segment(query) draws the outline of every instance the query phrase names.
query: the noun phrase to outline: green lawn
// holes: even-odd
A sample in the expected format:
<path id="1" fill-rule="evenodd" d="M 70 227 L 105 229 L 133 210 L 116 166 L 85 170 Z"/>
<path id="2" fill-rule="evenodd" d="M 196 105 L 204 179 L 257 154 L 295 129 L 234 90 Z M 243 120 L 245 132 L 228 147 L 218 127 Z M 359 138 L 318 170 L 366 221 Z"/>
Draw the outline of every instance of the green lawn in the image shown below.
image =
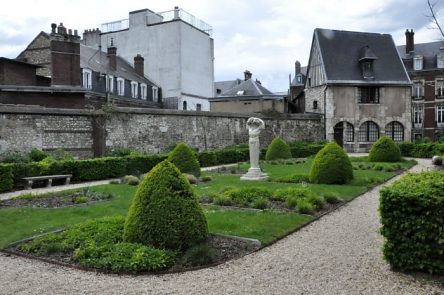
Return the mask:
<path id="1" fill-rule="evenodd" d="M 29 208 L 13 208 L 0 210 L 0 247 L 2 248 L 15 241 L 32 236 L 58 229 L 93 218 L 116 215 L 126 215 L 137 187 L 125 185 L 104 185 L 93 187 L 95 191 L 112 192 L 117 196 L 111 200 L 88 206 L 51 209 Z M 281 213 L 270 211 L 256 212 L 241 210 L 217 210 L 211 208 L 205 210 L 210 232 L 248 237 L 257 239 L 266 244 L 306 223 L 311 218 L 297 214 Z"/>
<path id="2" fill-rule="evenodd" d="M 10 243 L 21 239 L 54 230 L 64 228 L 68 225 L 78 223 L 93 218 L 116 215 L 126 215 L 136 190 L 135 186 L 121 185 L 104 185 L 93 188 L 94 190 L 113 193 L 116 197 L 110 200 L 87 206 L 52 209 L 26 208 L 18 208 L 0 209 L 0 247 L 4 247 Z M 210 210 L 206 209 L 210 232 L 255 238 L 266 244 L 306 223 L 311 218 L 294 213 L 282 213 L 270 211 L 256 212 L 240 210 L 216 210 L 212 206 Z M 355 178 L 349 185 L 331 185 L 311 184 L 307 185 L 316 193 L 335 192 L 343 199 L 349 200 L 367 191 L 370 186 L 393 176 L 396 173 L 370 170 L 354 170 Z M 228 186 L 239 187 L 265 187 L 272 191 L 281 188 L 301 185 L 289 183 L 278 183 L 263 181 L 254 182 L 250 181 L 241 181 L 238 175 L 222 175 L 214 173 L 204 173 L 213 177 L 213 181 L 193 187 L 197 195 L 201 196 L 220 191 Z M 271 176 L 285 176 L 294 173 L 308 173 L 311 163 L 311 158 L 304 163 L 295 165 L 279 165 L 263 164 L 263 169 Z M 403 167 L 413 166 L 413 163 L 402 162 Z M 365 161 L 359 158 L 358 162 Z"/>

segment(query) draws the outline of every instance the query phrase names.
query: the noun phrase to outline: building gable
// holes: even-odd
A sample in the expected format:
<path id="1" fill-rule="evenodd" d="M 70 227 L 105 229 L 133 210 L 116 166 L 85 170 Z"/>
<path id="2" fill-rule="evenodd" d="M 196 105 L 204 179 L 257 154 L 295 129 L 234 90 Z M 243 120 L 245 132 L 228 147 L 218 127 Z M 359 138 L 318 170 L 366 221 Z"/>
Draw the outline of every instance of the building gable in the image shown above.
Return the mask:
<path id="1" fill-rule="evenodd" d="M 319 86 L 325 84 L 326 80 L 326 76 L 325 69 L 321 52 L 321 50 L 317 36 L 314 33 L 312 44 L 307 72 L 307 80 L 306 82 L 308 87 L 314 87 Z"/>

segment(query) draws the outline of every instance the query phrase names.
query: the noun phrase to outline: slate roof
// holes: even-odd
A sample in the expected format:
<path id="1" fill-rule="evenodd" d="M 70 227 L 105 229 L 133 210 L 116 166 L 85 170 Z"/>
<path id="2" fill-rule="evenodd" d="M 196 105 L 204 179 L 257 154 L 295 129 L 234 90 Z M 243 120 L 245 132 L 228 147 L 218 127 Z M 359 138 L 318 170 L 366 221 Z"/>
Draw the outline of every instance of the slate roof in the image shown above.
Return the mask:
<path id="1" fill-rule="evenodd" d="M 216 82 L 214 83 L 215 89 L 215 96 L 217 96 L 233 88 L 241 83 L 243 81 L 240 79 L 235 79 L 237 80 L 223 81 Z M 219 88 L 221 91 L 218 95 L 217 91 Z"/>
<path id="2" fill-rule="evenodd" d="M 252 79 L 247 79 L 249 80 L 243 81 L 238 85 L 221 93 L 220 96 L 237 96 L 239 92 L 239 91 L 243 91 L 243 96 L 256 96 L 269 95 L 273 94 L 273 93 Z"/>
<path id="3" fill-rule="evenodd" d="M 414 49 L 413 54 L 406 53 L 405 49 L 406 45 L 397 46 L 397 49 L 400 55 L 403 60 L 412 60 L 414 56 L 419 55 L 423 56 L 423 70 L 432 69 L 436 69 L 437 67 L 436 61 L 436 57 L 440 52 L 440 48 L 444 48 L 444 41 L 437 41 L 433 42 L 414 44 Z M 408 70 L 412 70 L 413 64 L 412 62 L 405 62 L 406 66 Z"/>
<path id="4" fill-rule="evenodd" d="M 301 67 L 301 74 L 302 74 L 304 78 L 303 77 L 303 82 L 305 81 L 306 73 L 307 75 L 307 66 L 303 66 L 305 67 Z M 300 86 L 304 84 L 304 83 L 303 83 L 301 84 L 296 82 L 296 74 L 292 79 L 290 87 L 291 86 Z"/>
<path id="5" fill-rule="evenodd" d="M 80 44 L 80 67 L 85 69 L 86 68 L 96 72 L 109 74 L 115 77 L 120 77 L 128 80 L 135 81 L 148 84 L 149 85 L 155 86 L 155 84 L 147 78 L 136 73 L 135 69 L 124 59 L 117 55 L 116 60 L 116 70 L 112 70 L 109 64 L 109 60 L 106 52 L 100 51 L 97 49 Z"/>
<path id="6" fill-rule="evenodd" d="M 327 79 L 327 83 L 373 83 L 396 84 L 409 84 L 410 80 L 401 60 L 391 35 L 387 34 L 357 32 L 322 29 L 317 28 L 314 33 L 314 37 L 318 40 Z M 362 56 L 362 50 L 365 46 L 369 47 L 376 58 L 373 63 L 374 78 L 370 81 L 364 79 L 359 64 L 359 60 Z"/>

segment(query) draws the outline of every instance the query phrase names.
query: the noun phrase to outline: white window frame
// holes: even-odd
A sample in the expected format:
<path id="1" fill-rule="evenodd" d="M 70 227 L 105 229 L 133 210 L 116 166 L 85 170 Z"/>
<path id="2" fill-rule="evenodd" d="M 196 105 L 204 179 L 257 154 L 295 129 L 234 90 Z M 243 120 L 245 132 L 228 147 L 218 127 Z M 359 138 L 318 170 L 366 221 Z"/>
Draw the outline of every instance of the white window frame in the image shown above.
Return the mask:
<path id="1" fill-rule="evenodd" d="M 422 105 L 416 105 L 418 106 L 413 106 L 413 116 L 412 120 L 414 125 L 414 128 L 422 128 L 423 124 L 423 111 L 424 109 Z"/>
<path id="2" fill-rule="evenodd" d="M 109 93 L 113 93 L 114 91 L 114 76 L 112 75 L 107 75 L 106 84 L 106 89 Z"/>
<path id="3" fill-rule="evenodd" d="M 444 68 L 444 53 L 442 52 L 438 54 L 437 55 L 437 68 Z"/>
<path id="4" fill-rule="evenodd" d="M 92 71 L 89 69 L 82 69 L 83 83 L 83 88 L 90 89 L 92 89 Z"/>
<path id="5" fill-rule="evenodd" d="M 143 83 L 141 83 L 141 99 L 143 100 L 147 100 L 147 84 Z"/>
<path id="6" fill-rule="evenodd" d="M 444 79 L 440 78 L 435 80 L 435 93 L 438 98 L 444 97 Z"/>
<path id="7" fill-rule="evenodd" d="M 421 56 L 415 56 L 414 58 L 414 62 L 413 66 L 414 70 L 422 70 L 423 68 L 423 57 Z"/>
<path id="8" fill-rule="evenodd" d="M 152 94 L 153 100 L 154 102 L 158 102 L 158 87 L 154 86 L 152 88 Z"/>
<path id="9" fill-rule="evenodd" d="M 125 90 L 125 80 L 122 78 L 118 77 L 117 80 L 117 95 L 122 96 L 124 96 Z"/>
<path id="10" fill-rule="evenodd" d="M 134 81 L 131 81 L 131 94 L 132 98 L 138 98 L 138 82 Z"/>
<path id="11" fill-rule="evenodd" d="M 412 97 L 416 98 L 416 99 L 420 98 L 419 99 L 424 97 L 424 82 L 420 80 L 414 80 L 416 81 L 411 81 L 413 82 L 412 89 Z M 416 87 L 419 86 L 421 87 Z"/>
<path id="12" fill-rule="evenodd" d="M 444 105 L 437 105 L 436 108 L 436 117 L 437 127 L 444 127 Z"/>

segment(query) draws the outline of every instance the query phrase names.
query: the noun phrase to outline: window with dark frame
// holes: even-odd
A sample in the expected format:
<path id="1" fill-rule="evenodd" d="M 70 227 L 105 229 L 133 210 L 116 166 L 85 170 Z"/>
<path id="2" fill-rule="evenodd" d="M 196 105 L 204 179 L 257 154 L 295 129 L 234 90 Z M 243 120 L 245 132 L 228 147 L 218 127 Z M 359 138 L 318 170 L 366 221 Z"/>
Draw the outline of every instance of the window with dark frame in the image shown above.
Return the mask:
<path id="1" fill-rule="evenodd" d="M 345 139 L 346 142 L 354 142 L 354 126 L 350 123 L 346 122 Z"/>
<path id="2" fill-rule="evenodd" d="M 402 142 L 404 139 L 404 129 L 403 125 L 400 122 L 395 121 L 388 123 L 386 126 L 385 135 L 393 140 L 397 142 Z"/>
<path id="3" fill-rule="evenodd" d="M 314 100 L 316 101 L 313 101 L 313 109 L 317 109 L 318 107 L 318 101 Z"/>
<path id="4" fill-rule="evenodd" d="M 359 142 L 375 142 L 379 137 L 379 128 L 377 124 L 372 121 L 366 121 L 360 126 L 359 131 Z"/>
<path id="5" fill-rule="evenodd" d="M 378 104 L 379 102 L 380 95 L 379 94 L 379 87 L 373 87 L 369 86 L 371 87 L 359 87 L 358 90 L 358 102 L 361 103 L 374 104 Z"/>

